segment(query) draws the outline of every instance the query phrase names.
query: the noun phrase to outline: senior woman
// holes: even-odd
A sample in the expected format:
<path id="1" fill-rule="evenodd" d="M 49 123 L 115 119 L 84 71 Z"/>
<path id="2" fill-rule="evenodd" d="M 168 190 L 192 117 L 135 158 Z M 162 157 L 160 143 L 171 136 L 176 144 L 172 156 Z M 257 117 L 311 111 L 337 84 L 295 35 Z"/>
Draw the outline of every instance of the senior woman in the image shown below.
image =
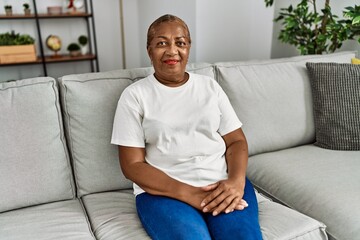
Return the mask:
<path id="1" fill-rule="evenodd" d="M 262 238 L 258 220 L 258 207 L 253 187 L 245 176 L 248 158 L 247 143 L 239 121 L 226 95 L 216 81 L 209 77 L 190 73 L 185 71 L 191 45 L 190 31 L 184 21 L 174 15 L 164 15 L 153 22 L 148 29 L 147 42 L 147 51 L 155 71 L 152 75 L 136 82 L 125 89 L 119 100 L 115 116 L 111 143 L 119 145 L 119 157 L 122 171 L 127 178 L 133 181 L 138 215 L 147 233 L 154 239 L 244 239 L 249 240 Z"/>

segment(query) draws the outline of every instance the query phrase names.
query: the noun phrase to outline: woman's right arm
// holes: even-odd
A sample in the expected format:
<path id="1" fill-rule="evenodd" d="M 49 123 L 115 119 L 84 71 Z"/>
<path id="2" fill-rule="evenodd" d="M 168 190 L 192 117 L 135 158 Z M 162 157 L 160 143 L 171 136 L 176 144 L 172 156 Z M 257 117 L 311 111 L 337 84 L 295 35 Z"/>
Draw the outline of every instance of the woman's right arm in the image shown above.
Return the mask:
<path id="1" fill-rule="evenodd" d="M 145 191 L 150 194 L 171 197 L 187 203 L 196 208 L 201 210 L 201 202 L 209 193 L 200 188 L 189 185 L 172 178 L 160 170 L 152 166 L 145 162 L 145 148 L 119 146 L 119 158 L 122 171 L 125 177 L 137 184 Z"/>

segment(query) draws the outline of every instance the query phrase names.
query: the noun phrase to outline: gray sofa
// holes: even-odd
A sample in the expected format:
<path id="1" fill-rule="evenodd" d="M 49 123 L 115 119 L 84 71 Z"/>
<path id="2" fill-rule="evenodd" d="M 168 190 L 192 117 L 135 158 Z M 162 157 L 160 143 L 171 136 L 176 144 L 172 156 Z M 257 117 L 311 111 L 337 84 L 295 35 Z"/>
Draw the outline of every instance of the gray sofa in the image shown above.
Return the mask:
<path id="1" fill-rule="evenodd" d="M 47 239 L 75 240 L 88 239 L 149 239 L 137 217 L 130 181 L 122 175 L 118 160 L 117 147 L 110 144 L 110 139 L 115 108 L 121 92 L 131 83 L 152 73 L 151 67 L 98 73 L 67 75 L 57 80 L 47 77 L 27 79 L 0 84 L 0 240 L 34 239 L 38 240 Z M 233 62 L 210 64 L 205 63 L 189 64 L 188 71 L 213 76 L 224 89 L 244 125 L 243 129 L 248 139 L 250 152 L 248 175 L 258 190 L 260 224 L 264 239 L 323 239 L 352 240 L 360 238 L 360 151 L 331 151 L 314 146 L 315 136 L 312 108 L 312 97 L 305 62 L 348 62 L 356 54 L 350 51 L 328 55 L 299 57 L 262 61 Z"/>

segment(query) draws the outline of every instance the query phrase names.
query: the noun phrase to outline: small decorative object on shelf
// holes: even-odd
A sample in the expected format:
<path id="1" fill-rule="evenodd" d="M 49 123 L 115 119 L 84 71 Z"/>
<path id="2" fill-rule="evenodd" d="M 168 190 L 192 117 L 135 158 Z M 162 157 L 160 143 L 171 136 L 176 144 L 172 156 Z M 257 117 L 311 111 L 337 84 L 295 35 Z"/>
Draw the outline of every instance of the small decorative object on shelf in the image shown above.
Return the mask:
<path id="1" fill-rule="evenodd" d="M 83 9 L 84 3 L 84 1 L 82 0 L 67 0 L 68 4 L 67 2 L 67 8 L 69 13 L 77 13 L 82 7 Z"/>
<path id="2" fill-rule="evenodd" d="M 13 15 L 12 14 L 12 5 L 5 5 L 4 7 L 6 15 L 9 16 Z"/>
<path id="3" fill-rule="evenodd" d="M 68 12 L 71 13 L 76 12 L 76 9 L 74 5 L 74 0 L 69 0 L 67 6 Z"/>
<path id="4" fill-rule="evenodd" d="M 88 37 L 84 35 L 80 35 L 82 36 L 79 36 L 78 41 L 81 47 L 81 53 L 82 55 L 86 55 L 88 50 L 87 48 L 88 38 Z"/>
<path id="5" fill-rule="evenodd" d="M 69 52 L 70 56 L 75 57 L 81 55 L 81 53 L 79 44 L 75 43 L 70 43 L 67 48 L 67 49 Z"/>
<path id="6" fill-rule="evenodd" d="M 50 57 L 57 58 L 55 57 L 60 57 L 60 55 L 58 55 L 58 51 L 61 49 L 62 45 L 60 37 L 59 37 L 55 35 L 49 35 L 46 40 L 46 46 L 52 51 L 54 51 L 54 55 L 53 55 Z"/>
<path id="7" fill-rule="evenodd" d="M 30 15 L 31 11 L 30 6 L 28 3 L 24 3 L 23 5 L 24 9 L 24 14 L 26 15 Z"/>
<path id="8" fill-rule="evenodd" d="M 61 14 L 62 12 L 62 7 L 60 6 L 50 6 L 46 8 L 48 9 L 47 10 L 48 14 L 53 15 Z"/>
<path id="9" fill-rule="evenodd" d="M 74 0 L 73 4 L 76 10 L 77 11 L 78 11 L 84 7 L 84 0 Z"/>
<path id="10" fill-rule="evenodd" d="M 35 42 L 34 38 L 26 34 L 17 34 L 13 31 L 10 33 L 6 33 L 0 34 L 0 64 L 8 63 L 27 62 L 32 62 L 36 60 L 36 54 L 34 42 Z"/>

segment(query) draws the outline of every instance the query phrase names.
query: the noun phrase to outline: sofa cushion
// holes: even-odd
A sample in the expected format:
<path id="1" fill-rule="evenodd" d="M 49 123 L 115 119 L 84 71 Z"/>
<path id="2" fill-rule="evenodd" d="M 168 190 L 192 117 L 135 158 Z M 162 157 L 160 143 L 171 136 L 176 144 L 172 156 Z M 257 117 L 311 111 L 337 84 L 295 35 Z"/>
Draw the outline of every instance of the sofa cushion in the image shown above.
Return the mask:
<path id="1" fill-rule="evenodd" d="M 316 136 L 316 145 L 325 148 L 336 150 L 360 150 L 360 65 L 329 63 L 306 63 L 311 81 L 314 109 L 315 128 Z"/>
<path id="2" fill-rule="evenodd" d="M 58 96 L 58 91 L 55 79 L 45 78 L 35 78 L 5 83 L 0 83 L 0 144 L 1 148 L 0 155 L 0 191 L 1 195 L 0 200 L 0 212 L 33 205 L 49 202 L 70 199 L 74 198 L 75 191 L 72 180 L 71 167 L 69 161 L 64 135 Z"/>
<path id="3" fill-rule="evenodd" d="M 118 192 L 112 192 L 92 194 L 83 197 L 82 200 L 88 214 L 90 222 L 93 227 L 93 231 L 97 239 L 101 240 L 142 239 L 151 239 L 149 237 L 143 228 L 136 211 L 136 207 L 134 201 L 134 195 L 132 190 L 122 190 Z"/>
<path id="4" fill-rule="evenodd" d="M 63 77 L 59 79 L 60 83 L 61 97 L 67 137 L 72 158 L 75 178 L 77 186 L 78 196 L 82 196 L 90 193 L 122 189 L 131 188 L 132 184 L 121 173 L 118 157 L 118 147 L 110 144 L 114 116 L 118 100 L 123 90 L 129 85 L 135 81 L 145 77 L 153 72 L 153 68 L 140 68 L 136 69 L 118 70 L 109 72 L 69 75 Z M 202 63 L 200 64 L 189 64 L 188 70 L 194 72 L 201 74 L 206 74 L 214 77 L 213 67 L 210 64 Z"/>
<path id="5" fill-rule="evenodd" d="M 309 217 L 289 208 L 282 205 L 266 199 L 258 194 L 259 208 L 259 220 L 264 240 L 280 239 L 287 240 L 327 240 L 326 229 L 325 225 Z"/>
<path id="6" fill-rule="evenodd" d="M 246 135 L 249 145 L 249 151 L 250 155 L 277 150 L 309 143 L 314 142 L 315 138 L 314 122 L 313 118 L 311 88 L 305 64 L 307 62 L 337 62 L 350 63 L 351 58 L 355 56 L 355 52 L 342 52 L 327 55 L 301 56 L 296 57 L 261 61 L 235 62 L 215 63 L 216 69 L 217 79 L 227 94 L 238 116 L 243 123 L 243 129 Z"/>
<path id="7" fill-rule="evenodd" d="M 360 199 L 360 190 L 359 186 L 360 180 L 360 151 L 337 151 L 320 148 L 313 145 L 307 145 L 298 147 L 270 153 L 265 153 L 250 157 L 249 160 L 247 175 L 256 188 L 282 203 L 324 223 L 327 227 L 327 231 L 331 239 L 358 239 L 360 235 L 360 209 L 359 205 Z"/>
<path id="8" fill-rule="evenodd" d="M 35 240 L 47 240 L 51 239 L 72 240 L 95 240 L 83 208 L 78 200 L 69 200 L 60 202 L 46 204 L 7 212 L 0 214 L 0 239 L 13 240 L 22 240 L 26 239 Z"/>
<path id="9" fill-rule="evenodd" d="M 85 207 L 88 213 L 91 224 L 93 227 L 96 238 L 100 240 L 143 239 L 150 239 L 144 230 L 137 215 L 134 196 L 131 191 L 122 190 L 118 192 L 113 192 L 93 194 L 87 195 L 82 198 Z M 265 239 L 279 239 L 288 240 L 292 239 L 303 240 L 326 240 L 325 226 L 317 221 L 277 203 L 275 203 L 257 194 L 259 205 L 259 219 L 264 240 Z"/>

